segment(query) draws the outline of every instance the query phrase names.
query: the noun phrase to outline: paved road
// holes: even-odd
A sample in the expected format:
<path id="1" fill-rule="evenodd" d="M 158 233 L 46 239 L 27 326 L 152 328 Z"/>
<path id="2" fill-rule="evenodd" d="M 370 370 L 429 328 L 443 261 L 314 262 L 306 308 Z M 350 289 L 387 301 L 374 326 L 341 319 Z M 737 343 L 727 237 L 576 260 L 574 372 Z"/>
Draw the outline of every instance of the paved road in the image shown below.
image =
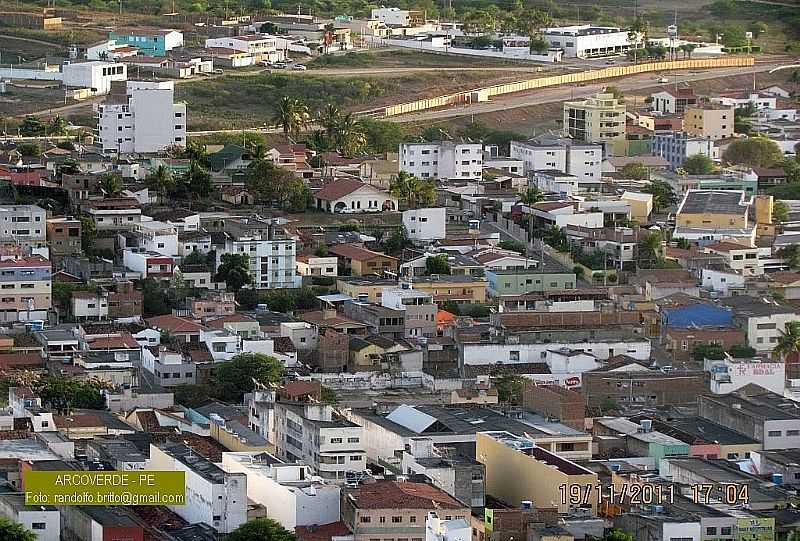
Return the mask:
<path id="1" fill-rule="evenodd" d="M 426 121 L 501 111 L 517 108 L 564 101 L 569 99 L 586 97 L 594 94 L 611 83 L 622 91 L 629 91 L 664 85 L 660 85 L 657 80 L 662 77 L 670 78 L 670 83 L 696 81 L 766 72 L 786 62 L 771 62 L 756 65 L 752 68 L 730 68 L 673 72 L 661 74 L 657 73 L 649 73 L 617 79 L 610 79 L 603 82 L 587 83 L 583 86 L 558 86 L 505 96 L 498 96 L 487 102 L 453 106 L 447 109 L 431 110 L 385 118 L 385 120 L 402 123 Z"/>
<path id="2" fill-rule="evenodd" d="M 44 118 L 48 118 L 68 112 L 90 107 L 95 103 L 102 101 L 106 96 L 99 96 L 97 97 L 89 98 L 73 104 L 57 107 L 53 107 L 40 111 L 16 115 L 15 118 L 23 118 L 27 116 L 31 116 Z"/>

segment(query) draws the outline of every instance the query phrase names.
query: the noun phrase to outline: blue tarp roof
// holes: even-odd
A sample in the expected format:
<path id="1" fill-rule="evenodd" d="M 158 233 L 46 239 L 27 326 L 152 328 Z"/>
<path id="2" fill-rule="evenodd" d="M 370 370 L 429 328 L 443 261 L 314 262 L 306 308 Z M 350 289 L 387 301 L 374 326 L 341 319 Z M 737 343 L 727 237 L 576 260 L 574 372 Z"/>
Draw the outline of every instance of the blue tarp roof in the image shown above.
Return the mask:
<path id="1" fill-rule="evenodd" d="M 672 328 L 729 327 L 733 325 L 733 313 L 727 309 L 703 303 L 696 304 L 665 310 L 665 322 L 667 326 Z"/>

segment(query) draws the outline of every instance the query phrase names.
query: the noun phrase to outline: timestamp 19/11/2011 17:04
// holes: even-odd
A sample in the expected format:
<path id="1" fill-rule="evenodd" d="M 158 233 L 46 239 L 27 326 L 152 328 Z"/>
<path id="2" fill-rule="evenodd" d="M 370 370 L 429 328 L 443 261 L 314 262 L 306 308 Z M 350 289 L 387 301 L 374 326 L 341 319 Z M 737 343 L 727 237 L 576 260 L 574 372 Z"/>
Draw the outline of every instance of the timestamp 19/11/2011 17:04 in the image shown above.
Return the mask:
<path id="1" fill-rule="evenodd" d="M 678 490 L 675 485 L 669 484 L 633 483 L 603 485 L 588 483 L 586 484 L 560 484 L 559 489 L 561 504 L 573 506 L 588 506 L 596 501 L 598 505 L 608 504 L 641 505 L 661 505 L 674 503 L 676 495 L 683 495 L 691 501 L 698 504 L 706 504 L 716 502 L 732 505 L 741 505 L 749 503 L 749 487 L 745 484 L 728 483 L 716 484 L 690 484 L 687 491 Z"/>

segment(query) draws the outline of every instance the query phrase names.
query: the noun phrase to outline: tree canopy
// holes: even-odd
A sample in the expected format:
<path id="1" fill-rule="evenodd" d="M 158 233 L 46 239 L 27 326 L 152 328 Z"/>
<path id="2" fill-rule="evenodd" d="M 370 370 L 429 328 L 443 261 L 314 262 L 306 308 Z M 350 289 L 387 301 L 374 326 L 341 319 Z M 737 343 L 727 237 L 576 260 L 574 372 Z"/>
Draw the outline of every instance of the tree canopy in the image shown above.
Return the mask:
<path id="1" fill-rule="evenodd" d="M 695 154 L 690 156 L 682 163 L 681 168 L 686 171 L 686 173 L 694 175 L 704 175 L 711 174 L 714 170 L 714 162 L 707 155 L 701 154 Z"/>
<path id="2" fill-rule="evenodd" d="M 221 261 L 217 269 L 216 280 L 225 282 L 227 287 L 235 292 L 240 290 L 243 287 L 252 283 L 252 277 L 249 272 L 250 262 L 247 254 L 222 254 Z"/>
<path id="3" fill-rule="evenodd" d="M 230 360 L 216 365 L 215 380 L 216 386 L 215 395 L 224 401 L 237 403 L 241 402 L 243 395 L 252 391 L 255 387 L 254 381 L 264 384 L 279 382 L 284 372 L 283 364 L 273 357 L 258 353 L 242 353 L 237 355 Z"/>
<path id="4" fill-rule="evenodd" d="M 450 266 L 448 262 L 448 256 L 445 254 L 439 254 L 441 255 L 431 256 L 426 259 L 426 274 L 430 275 L 433 274 L 443 274 L 447 275 L 450 274 Z"/>
<path id="5" fill-rule="evenodd" d="M 770 167 L 781 161 L 784 156 L 779 146 L 769 138 L 756 136 L 743 139 L 739 139 L 731 143 L 723 153 L 723 160 L 730 164 L 739 164 L 751 167 Z"/>
<path id="6" fill-rule="evenodd" d="M 224 541 L 296 541 L 295 535 L 281 526 L 279 523 L 272 519 L 262 518 L 247 522 L 226 536 Z"/>
<path id="7" fill-rule="evenodd" d="M 37 541 L 37 535 L 28 530 L 18 523 L 13 522 L 5 518 L 0 517 L 0 538 L 4 541 Z"/>

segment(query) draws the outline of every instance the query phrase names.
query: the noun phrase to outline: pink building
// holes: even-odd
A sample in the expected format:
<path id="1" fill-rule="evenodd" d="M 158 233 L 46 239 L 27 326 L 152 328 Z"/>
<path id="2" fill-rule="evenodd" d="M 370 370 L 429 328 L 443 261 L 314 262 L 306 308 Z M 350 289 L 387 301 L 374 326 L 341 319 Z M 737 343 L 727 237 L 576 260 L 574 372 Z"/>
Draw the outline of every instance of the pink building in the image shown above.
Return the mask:
<path id="1" fill-rule="evenodd" d="M 0 180 L 8 181 L 12 184 L 20 186 L 40 186 L 43 179 L 47 179 L 47 171 L 45 167 L 38 165 L 27 165 L 17 166 L 5 164 L 0 164 Z"/>

